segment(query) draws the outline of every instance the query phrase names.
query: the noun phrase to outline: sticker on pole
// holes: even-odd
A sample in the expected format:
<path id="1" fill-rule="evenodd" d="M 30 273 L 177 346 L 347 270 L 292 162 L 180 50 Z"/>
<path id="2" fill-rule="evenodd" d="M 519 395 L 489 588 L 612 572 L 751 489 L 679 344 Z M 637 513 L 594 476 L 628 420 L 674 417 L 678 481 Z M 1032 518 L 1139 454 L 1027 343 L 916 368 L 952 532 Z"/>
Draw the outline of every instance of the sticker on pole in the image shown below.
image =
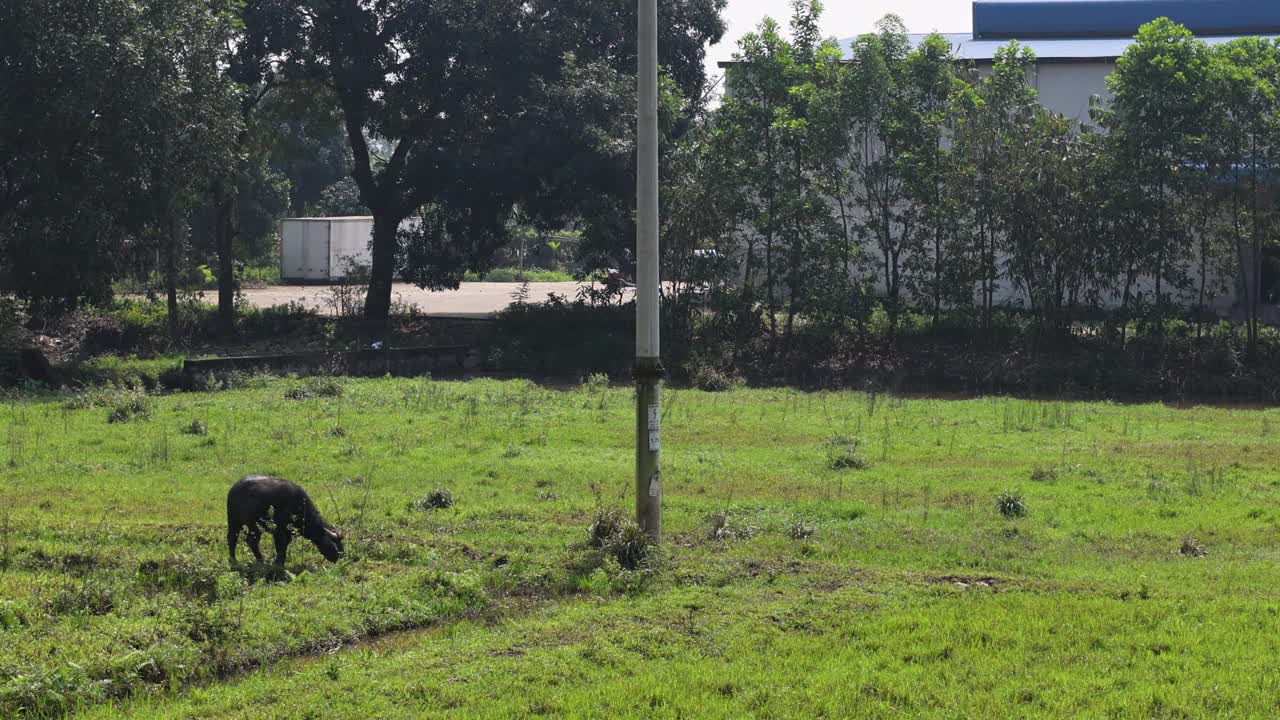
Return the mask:
<path id="1" fill-rule="evenodd" d="M 651 477 L 649 485 L 649 497 L 659 497 L 661 490 L 660 472 L 655 472 L 653 476 Z"/>
<path id="2" fill-rule="evenodd" d="M 660 426 L 661 415 L 660 406 L 656 404 L 648 406 L 648 428 L 652 431 L 658 430 Z"/>
<path id="3" fill-rule="evenodd" d="M 649 438 L 649 452 L 656 452 L 660 451 L 660 430 L 655 429 L 651 429 L 648 434 Z"/>

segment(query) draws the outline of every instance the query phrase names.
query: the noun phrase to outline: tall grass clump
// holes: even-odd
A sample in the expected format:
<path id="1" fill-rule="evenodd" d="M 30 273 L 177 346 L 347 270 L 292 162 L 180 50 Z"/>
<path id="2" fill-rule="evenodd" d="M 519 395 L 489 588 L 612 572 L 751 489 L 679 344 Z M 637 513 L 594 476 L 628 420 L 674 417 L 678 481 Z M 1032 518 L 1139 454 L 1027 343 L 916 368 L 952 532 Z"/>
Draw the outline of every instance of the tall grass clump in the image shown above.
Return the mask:
<path id="1" fill-rule="evenodd" d="M 1008 491 L 998 495 L 996 499 L 996 507 L 999 513 L 1007 519 L 1013 519 L 1025 517 L 1028 513 L 1028 507 L 1021 493 L 1014 491 Z"/>
<path id="2" fill-rule="evenodd" d="M 1201 541 L 1192 535 L 1188 534 L 1182 539 L 1178 553 L 1184 557 L 1199 558 L 1207 556 L 1207 550 Z"/>
<path id="3" fill-rule="evenodd" d="M 635 522 L 626 517 L 623 512 L 615 508 L 599 508 L 588 531 L 588 545 L 614 558 L 623 569 L 630 571 L 638 570 L 650 560 L 656 547 L 651 537 Z"/>
<path id="4" fill-rule="evenodd" d="M 454 497 L 449 489 L 436 489 L 419 499 L 410 504 L 409 510 L 422 512 L 446 509 L 453 507 L 455 503 Z"/>
<path id="5" fill-rule="evenodd" d="M 285 394 L 286 399 L 301 401 L 318 398 L 338 398 L 343 396 L 345 389 L 340 381 L 332 377 L 312 377 L 290 387 Z"/>
<path id="6" fill-rule="evenodd" d="M 824 444 L 828 467 L 833 470 L 863 470 L 868 468 L 869 464 L 860 452 L 860 442 L 855 438 L 838 435 L 827 440 Z"/>
<path id="7" fill-rule="evenodd" d="M 124 393 L 115 400 L 107 420 L 110 424 L 125 423 L 151 419 L 153 412 L 153 402 L 146 394 L 135 392 Z"/>

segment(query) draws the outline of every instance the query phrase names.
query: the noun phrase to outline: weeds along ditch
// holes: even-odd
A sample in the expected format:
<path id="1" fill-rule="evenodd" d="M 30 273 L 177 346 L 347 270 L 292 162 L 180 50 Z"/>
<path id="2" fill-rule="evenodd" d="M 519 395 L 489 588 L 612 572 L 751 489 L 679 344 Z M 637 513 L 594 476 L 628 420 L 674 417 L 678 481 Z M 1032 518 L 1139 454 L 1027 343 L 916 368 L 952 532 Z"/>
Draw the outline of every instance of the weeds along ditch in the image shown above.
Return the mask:
<path id="1" fill-rule="evenodd" d="M 1268 622 L 1280 588 L 1277 566 L 1280 411 L 996 399 L 934 400 L 849 392 L 804 393 L 792 390 L 666 391 L 663 413 L 667 543 L 650 548 L 628 522 L 632 488 L 633 393 L 598 376 L 574 388 L 549 389 L 528 382 L 245 378 L 231 391 L 153 396 L 142 391 L 92 390 L 71 394 L 9 394 L 0 411 L 0 716 L 53 717 L 137 696 L 158 699 L 294 656 L 325 652 L 389 632 L 509 616 L 533 608 L 588 600 L 604 614 L 616 603 L 679 603 L 689 592 L 743 598 L 744 606 L 724 608 L 751 628 L 754 596 L 768 592 L 776 603 L 842 588 L 886 592 L 949 617 L 956 585 L 1021 593 L 1034 618 L 1003 610 L 1016 636 L 1018 622 L 1042 623 L 1058 604 L 1031 600 L 1054 595 L 1107 606 L 1157 599 L 1145 621 L 1160 622 L 1186 608 L 1218 607 L 1226 623 Z M 225 494 L 236 478 L 264 472 L 299 481 L 347 538 L 348 558 L 331 566 L 306 542 L 295 543 L 285 570 L 227 566 Z M 1104 643 L 1095 660 L 1134 663 L 1143 659 L 1108 654 Z M 828 638 L 814 634 L 809 652 L 834 652 Z"/>

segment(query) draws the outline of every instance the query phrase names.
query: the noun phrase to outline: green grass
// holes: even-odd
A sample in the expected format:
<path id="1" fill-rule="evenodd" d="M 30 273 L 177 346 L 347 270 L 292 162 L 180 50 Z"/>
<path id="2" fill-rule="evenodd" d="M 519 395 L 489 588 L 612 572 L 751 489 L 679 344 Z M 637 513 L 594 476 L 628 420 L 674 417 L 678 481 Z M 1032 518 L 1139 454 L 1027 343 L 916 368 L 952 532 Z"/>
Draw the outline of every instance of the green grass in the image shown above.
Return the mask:
<path id="1" fill-rule="evenodd" d="M 573 282 L 575 278 L 570 274 L 562 271 L 537 269 L 497 268 L 481 275 L 473 272 L 466 274 L 465 282 L 516 283 L 525 282 Z"/>
<path id="2" fill-rule="evenodd" d="M 652 563 L 633 573 L 585 542 L 597 505 L 629 506 L 633 429 L 630 391 L 596 383 L 561 392 L 522 382 L 442 383 L 389 379 L 345 381 L 337 398 L 295 393 L 299 381 L 272 380 L 225 393 L 154 398 L 147 417 L 108 424 L 112 406 L 134 397 L 14 399 L 0 408 L 0 715 L 112 717 L 890 717 L 1256 717 L 1276 714 L 1280 532 L 1277 411 L 984 400 L 950 401 L 780 390 L 667 391 L 663 442 L 667 543 Z M 350 558 L 330 567 L 303 540 L 293 544 L 286 579 L 227 569 L 224 542 L 224 493 L 237 476 L 271 472 L 303 482 L 329 518 L 347 532 Z M 1000 494 L 1020 494 L 1028 514 L 1006 520 L 996 508 Z M 455 504 L 439 510 L 419 500 L 447 489 Z M 1189 535 L 1208 555 L 1180 555 Z"/>

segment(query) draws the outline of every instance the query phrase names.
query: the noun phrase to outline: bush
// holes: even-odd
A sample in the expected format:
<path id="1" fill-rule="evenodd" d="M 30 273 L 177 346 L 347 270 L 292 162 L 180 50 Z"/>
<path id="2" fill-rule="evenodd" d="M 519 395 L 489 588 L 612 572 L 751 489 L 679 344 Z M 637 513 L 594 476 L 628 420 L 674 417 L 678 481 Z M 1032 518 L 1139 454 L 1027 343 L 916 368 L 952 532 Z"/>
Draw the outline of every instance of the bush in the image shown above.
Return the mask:
<path id="1" fill-rule="evenodd" d="M 588 544 L 612 557 L 624 570 L 633 571 L 639 569 L 650 559 L 656 546 L 650 536 L 635 522 L 626 517 L 622 511 L 615 508 L 601 508 L 597 512 L 588 531 Z"/>
<path id="2" fill-rule="evenodd" d="M 291 387 L 287 390 L 285 395 L 286 399 L 302 401 L 317 398 L 335 398 L 342 397 L 345 391 L 344 387 L 338 379 L 331 377 L 313 377 Z"/>
<path id="3" fill-rule="evenodd" d="M 1199 558 L 1207 556 L 1207 550 L 1203 544 L 1194 536 L 1188 534 L 1182 539 L 1178 553 L 1184 557 Z"/>
<path id="4" fill-rule="evenodd" d="M 1058 476 L 1056 469 L 1049 467 L 1043 467 L 1037 466 L 1032 471 L 1030 478 L 1033 482 L 1038 482 L 1051 483 L 1056 481 Z"/>
<path id="5" fill-rule="evenodd" d="M 846 436 L 834 436 L 825 443 L 828 467 L 834 470 L 863 470 L 869 468 L 869 463 L 859 453 L 859 443 L 857 439 Z"/>
<path id="6" fill-rule="evenodd" d="M 434 510 L 447 509 L 453 507 L 455 503 L 454 499 L 450 491 L 446 489 L 438 489 L 429 493 L 425 496 L 410 504 L 409 509 L 413 511 L 417 511 L 422 512 Z"/>
<path id="7" fill-rule="evenodd" d="M 802 518 L 795 518 L 787 529 L 787 533 L 790 538 L 794 540 L 806 540 L 812 537 L 816 531 L 814 527 L 806 524 Z"/>
<path id="8" fill-rule="evenodd" d="M 48 602 L 48 610 L 55 615 L 80 615 L 101 616 L 109 614 L 115 609 L 117 593 L 115 588 L 101 581 L 92 578 L 81 584 L 63 586 Z"/>
<path id="9" fill-rule="evenodd" d="M 628 521 L 605 547 L 606 551 L 615 558 L 621 567 L 627 570 L 637 570 L 649 559 L 655 546 L 652 539 L 637 523 Z"/>
<path id="10" fill-rule="evenodd" d="M 149 420 L 153 413 L 153 403 L 149 397 L 141 393 L 134 392 L 127 394 L 116 401 L 108 418 L 108 423 L 114 424 L 121 423 L 127 423 L 139 420 Z"/>
<path id="11" fill-rule="evenodd" d="M 30 619 L 26 610 L 15 602 L 10 600 L 0 600 L 0 631 L 13 630 L 30 624 Z"/>
<path id="12" fill-rule="evenodd" d="M 727 343 L 720 343 L 712 346 L 705 352 L 697 353 L 691 357 L 685 368 L 689 378 L 690 386 L 708 392 L 727 392 L 741 387 L 746 383 L 735 369 L 733 361 L 733 346 Z"/>
<path id="13" fill-rule="evenodd" d="M 709 529 L 708 539 L 718 541 L 737 539 L 745 540 L 755 536 L 757 528 L 747 525 L 735 526 L 728 511 L 718 511 L 708 516 Z"/>
<path id="14" fill-rule="evenodd" d="M 1014 491 L 1010 491 L 998 495 L 996 499 L 996 505 L 997 509 L 1002 516 L 1008 519 L 1020 518 L 1025 517 L 1028 513 L 1028 508 L 1023 496 L 1019 493 Z"/>
<path id="15" fill-rule="evenodd" d="M 209 429 L 207 423 L 200 419 L 196 418 L 186 425 L 181 428 L 181 433 L 196 436 L 204 436 L 208 435 Z"/>
<path id="16" fill-rule="evenodd" d="M 622 511 L 615 508 L 599 508 L 588 531 L 588 544 L 592 547 L 602 549 L 606 547 L 612 539 L 618 535 L 627 521 Z"/>
<path id="17" fill-rule="evenodd" d="M 468 272 L 464 278 L 464 282 L 514 283 L 529 282 L 571 282 L 575 279 L 569 274 L 560 271 L 537 269 L 521 269 L 513 268 L 496 268 L 484 274 Z"/>

